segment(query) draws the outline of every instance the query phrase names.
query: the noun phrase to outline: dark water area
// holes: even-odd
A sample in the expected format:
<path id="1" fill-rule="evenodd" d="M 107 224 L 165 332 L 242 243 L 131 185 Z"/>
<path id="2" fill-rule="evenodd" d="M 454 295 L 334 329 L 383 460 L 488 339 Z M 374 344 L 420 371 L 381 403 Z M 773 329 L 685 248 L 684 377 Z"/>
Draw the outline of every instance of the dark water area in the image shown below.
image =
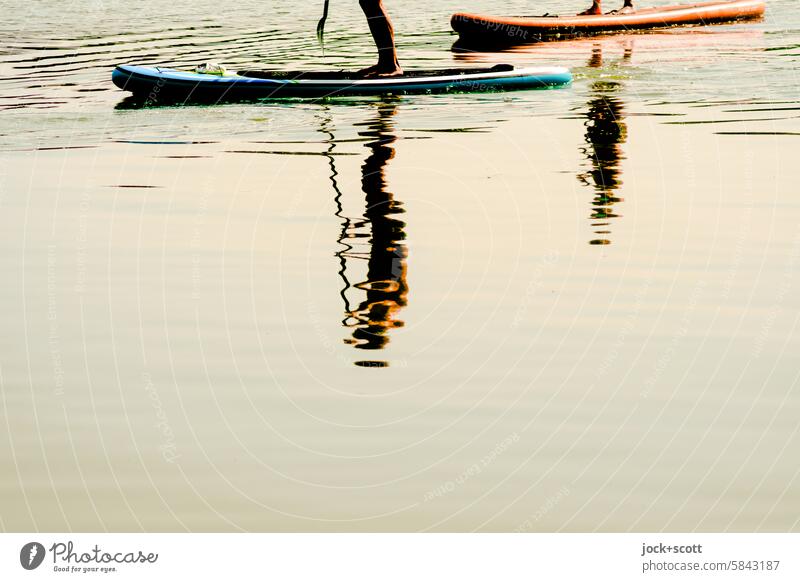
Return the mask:
<path id="1" fill-rule="evenodd" d="M 357 69 L 372 63 L 375 53 L 357 2 L 332 2 L 324 54 L 313 35 L 323 2 L 93 2 L 0 2 L 0 193 L 3 332 L 0 336 L 0 471 L 0 530 L 153 531 L 797 531 L 800 526 L 798 335 L 800 224 L 796 163 L 800 146 L 800 15 L 791 0 L 772 0 L 764 21 L 541 43 L 494 52 L 454 51 L 448 16 L 459 10 L 500 14 L 575 12 L 588 7 L 571 2 L 388 2 L 404 68 L 553 65 L 571 67 L 575 83 L 557 90 L 157 107 L 139 108 L 109 82 L 115 64 L 166 64 L 182 69 L 213 61 L 232 69 Z"/>

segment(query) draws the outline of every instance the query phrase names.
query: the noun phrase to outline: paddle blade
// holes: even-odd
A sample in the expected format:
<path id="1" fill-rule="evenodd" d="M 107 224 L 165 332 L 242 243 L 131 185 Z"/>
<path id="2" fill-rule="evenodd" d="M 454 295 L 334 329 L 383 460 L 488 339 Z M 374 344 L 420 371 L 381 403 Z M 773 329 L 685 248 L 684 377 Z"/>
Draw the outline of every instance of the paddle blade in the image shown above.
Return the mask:
<path id="1" fill-rule="evenodd" d="M 325 24 L 328 14 L 329 0 L 325 0 L 324 5 L 323 14 L 317 25 L 316 33 L 318 41 L 324 52 L 324 28 Z"/>

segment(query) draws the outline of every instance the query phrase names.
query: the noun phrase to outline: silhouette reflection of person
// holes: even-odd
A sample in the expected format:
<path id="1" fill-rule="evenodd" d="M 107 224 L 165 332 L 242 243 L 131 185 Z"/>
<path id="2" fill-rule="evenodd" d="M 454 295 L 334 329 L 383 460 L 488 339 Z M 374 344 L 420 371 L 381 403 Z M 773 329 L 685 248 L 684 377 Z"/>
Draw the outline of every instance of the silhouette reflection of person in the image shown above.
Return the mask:
<path id="1" fill-rule="evenodd" d="M 366 207 L 362 217 L 354 219 L 343 216 L 339 196 L 337 196 L 338 215 L 343 221 L 339 243 L 345 248 L 337 253 L 341 264 L 340 274 L 345 284 L 341 294 L 345 304 L 344 326 L 352 330 L 345 342 L 360 350 L 380 350 L 390 342 L 389 331 L 405 324 L 398 316 L 400 311 L 407 303 L 408 287 L 406 279 L 407 267 L 404 222 L 397 217 L 404 212 L 402 205 L 388 189 L 385 173 L 388 162 L 394 158 L 395 152 L 393 145 L 396 140 L 391 121 L 396 112 L 397 104 L 381 102 L 376 107 L 377 116 L 358 135 L 367 138 L 366 146 L 370 151 L 361 168 L 361 187 L 365 195 Z M 351 285 L 346 275 L 347 260 L 367 260 L 366 280 Z M 363 291 L 363 298 L 355 306 L 351 305 L 347 293 L 353 288 Z M 355 362 L 360 366 L 387 366 L 387 362 L 375 361 Z M 365 246 L 362 241 L 369 238 Z"/>
<path id="2" fill-rule="evenodd" d="M 612 207 L 623 200 L 615 195 L 622 183 L 621 176 L 621 162 L 624 158 L 621 146 L 626 141 L 627 129 L 624 119 L 624 104 L 616 95 L 622 85 L 617 81 L 601 80 L 594 81 L 591 87 L 591 97 L 587 104 L 585 127 L 585 139 L 587 146 L 582 150 L 590 164 L 591 170 L 578 174 L 579 180 L 594 187 L 595 195 L 592 201 L 592 226 L 600 229 L 594 233 L 602 236 L 589 240 L 592 245 L 606 245 L 612 242 L 605 236 L 609 234 L 610 220 L 618 216 Z M 598 68 L 602 66 L 602 45 L 596 44 L 593 49 L 588 66 Z M 625 50 L 623 60 L 629 60 L 633 49 L 628 45 Z"/>

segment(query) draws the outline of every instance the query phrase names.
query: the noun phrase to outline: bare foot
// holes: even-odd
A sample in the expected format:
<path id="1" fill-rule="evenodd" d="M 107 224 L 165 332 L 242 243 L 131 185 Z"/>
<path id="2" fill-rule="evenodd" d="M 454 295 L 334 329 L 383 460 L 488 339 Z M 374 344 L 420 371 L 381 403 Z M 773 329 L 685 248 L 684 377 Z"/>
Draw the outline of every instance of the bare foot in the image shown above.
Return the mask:
<path id="1" fill-rule="evenodd" d="M 357 75 L 363 78 L 389 77 L 400 76 L 403 74 L 402 68 L 396 63 L 390 66 L 384 65 L 380 63 L 361 70 L 357 72 Z"/>
<path id="2" fill-rule="evenodd" d="M 634 7 L 631 5 L 627 4 L 617 11 L 618 14 L 631 14 L 635 12 Z"/>
<path id="3" fill-rule="evenodd" d="M 388 66 L 380 63 L 361 70 L 357 71 L 356 75 L 361 78 L 391 77 L 400 76 L 404 73 L 402 69 L 397 63 Z"/>
<path id="4" fill-rule="evenodd" d="M 602 14 L 600 7 L 595 4 L 592 7 L 578 14 L 578 16 L 594 15 L 598 15 Z"/>

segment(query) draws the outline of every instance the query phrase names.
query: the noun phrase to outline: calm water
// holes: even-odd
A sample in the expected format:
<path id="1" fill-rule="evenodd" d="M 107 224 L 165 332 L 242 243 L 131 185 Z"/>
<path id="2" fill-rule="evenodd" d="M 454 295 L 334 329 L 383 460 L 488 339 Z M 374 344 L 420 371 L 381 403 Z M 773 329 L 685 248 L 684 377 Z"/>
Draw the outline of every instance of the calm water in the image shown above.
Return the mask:
<path id="1" fill-rule="evenodd" d="M 456 531 L 799 530 L 800 206 L 797 184 L 800 143 L 800 18 L 794 0 L 771 0 L 765 22 L 547 44 L 498 53 L 452 53 L 447 17 L 458 9 L 510 14 L 582 10 L 578 0 L 523 2 L 389 0 L 406 68 L 506 63 L 570 65 L 577 79 L 568 89 L 532 92 L 136 109 L 109 83 L 112 66 L 124 62 L 354 69 L 371 63 L 372 49 L 356 2 L 335 1 L 323 56 L 312 34 L 322 3 L 69 1 L 0 2 L 0 190 L 1 220 L 0 353 L 0 528 L 7 530 L 443 530 Z"/>

